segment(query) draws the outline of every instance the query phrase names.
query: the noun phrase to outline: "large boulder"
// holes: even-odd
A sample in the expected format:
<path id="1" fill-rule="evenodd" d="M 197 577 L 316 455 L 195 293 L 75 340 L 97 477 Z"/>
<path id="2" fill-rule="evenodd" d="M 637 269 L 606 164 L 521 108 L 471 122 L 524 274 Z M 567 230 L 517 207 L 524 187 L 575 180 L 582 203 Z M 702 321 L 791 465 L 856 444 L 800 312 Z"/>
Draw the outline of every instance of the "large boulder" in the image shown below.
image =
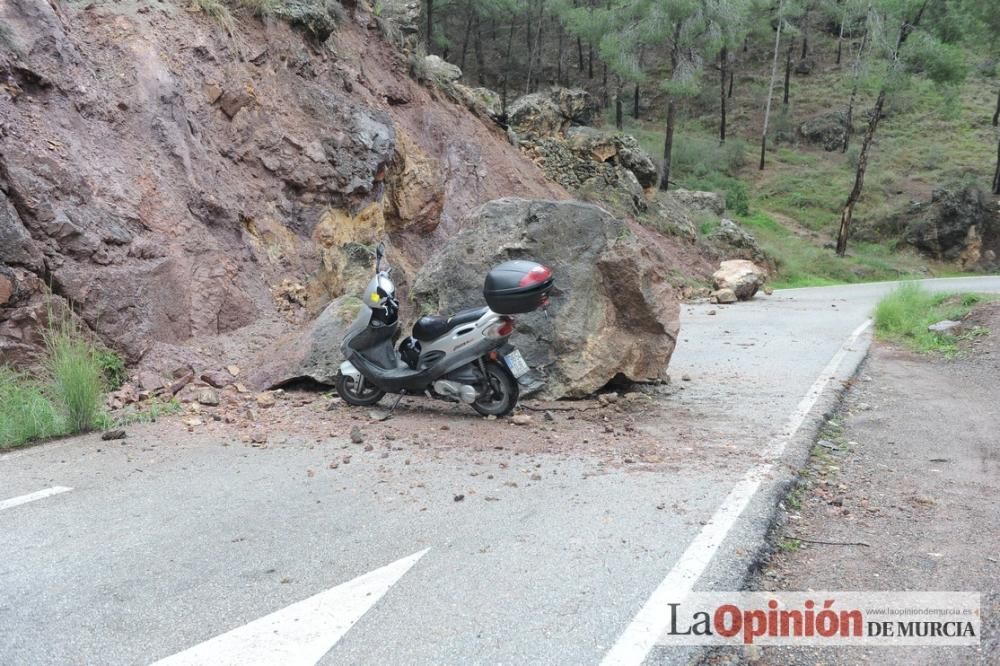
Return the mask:
<path id="1" fill-rule="evenodd" d="M 677 188 L 667 192 L 666 196 L 672 199 L 679 205 L 691 211 L 705 213 L 717 216 L 723 215 L 726 207 L 725 195 L 714 192 L 698 191 Z"/>
<path id="2" fill-rule="evenodd" d="M 529 94 L 514 101 L 508 108 L 508 121 L 511 127 L 517 134 L 532 137 L 555 136 L 561 134 L 574 125 L 590 125 L 597 113 L 598 108 L 596 100 L 585 90 L 577 89 L 556 88 L 548 91 Z"/>
<path id="3" fill-rule="evenodd" d="M 802 123 L 799 127 L 799 136 L 808 143 L 821 146 L 827 151 L 835 151 L 842 147 L 848 131 L 848 125 L 846 113 L 842 111 L 834 111 L 810 119 Z"/>
<path id="4" fill-rule="evenodd" d="M 357 297 L 345 295 L 333 300 L 320 315 L 306 326 L 280 340 L 256 359 L 246 381 L 255 389 L 262 390 L 278 387 L 297 380 L 310 380 L 323 384 L 333 385 L 343 357 L 339 349 L 345 332 L 363 304 Z"/>
<path id="5" fill-rule="evenodd" d="M 420 30 L 421 0 L 381 0 L 380 5 L 382 11 L 378 13 L 377 20 L 384 35 L 394 46 L 405 54 L 409 54 L 416 50 Z"/>
<path id="6" fill-rule="evenodd" d="M 971 267 L 983 263 L 984 259 L 1000 254 L 1000 216 L 990 196 L 974 185 L 960 190 L 936 190 L 932 195 L 931 202 L 912 205 L 900 218 L 908 223 L 902 235 L 905 241 L 927 255 L 939 260 L 957 262 L 964 267 Z"/>
<path id="7" fill-rule="evenodd" d="M 767 280 L 767 272 L 749 260 L 736 259 L 721 262 L 720 267 L 712 276 L 714 286 L 716 290 L 732 290 L 738 300 L 750 300 Z"/>
<path id="8" fill-rule="evenodd" d="M 766 254 L 760 246 L 754 236 L 735 221 L 724 218 L 720 220 L 719 227 L 709 234 L 708 239 L 716 244 L 733 249 L 754 261 L 764 262 L 768 259 Z"/>
<path id="9" fill-rule="evenodd" d="M 649 188 L 656 184 L 658 176 L 656 165 L 651 158 L 639 145 L 635 138 L 626 134 L 612 134 L 589 127 L 581 126 L 568 129 L 565 134 L 566 140 L 570 148 L 579 158 L 602 163 L 609 163 L 626 169 L 632 173 L 642 188 Z"/>
<path id="10" fill-rule="evenodd" d="M 490 267 L 505 260 L 530 258 L 552 267 L 556 279 L 548 311 L 517 315 L 517 330 L 513 339 L 530 364 L 546 376 L 545 394 L 551 398 L 587 396 L 613 380 L 661 381 L 676 343 L 679 324 L 678 297 L 669 281 L 670 263 L 654 245 L 639 241 L 629 225 L 600 208 L 585 203 L 502 199 L 489 202 L 471 214 L 458 234 L 428 262 L 418 275 L 411 294 L 422 310 L 447 312 L 483 304 L 483 278 Z"/>
<path id="11" fill-rule="evenodd" d="M 450 63 L 435 55 L 426 55 L 422 59 L 417 68 L 417 74 L 423 79 L 444 87 L 462 78 L 462 71 L 458 66 Z"/>
<path id="12" fill-rule="evenodd" d="M 570 140 L 559 138 L 540 138 L 524 144 L 527 154 L 540 166 L 547 176 L 584 200 L 599 203 L 618 216 L 633 217 L 646 210 L 647 201 L 644 189 L 634 172 L 621 165 L 617 158 L 617 149 L 614 137 L 589 128 L 573 128 L 567 135 Z M 579 138 L 585 133 L 577 133 L 578 129 L 586 130 L 587 139 Z M 602 155 L 612 155 L 605 160 L 601 159 Z"/>

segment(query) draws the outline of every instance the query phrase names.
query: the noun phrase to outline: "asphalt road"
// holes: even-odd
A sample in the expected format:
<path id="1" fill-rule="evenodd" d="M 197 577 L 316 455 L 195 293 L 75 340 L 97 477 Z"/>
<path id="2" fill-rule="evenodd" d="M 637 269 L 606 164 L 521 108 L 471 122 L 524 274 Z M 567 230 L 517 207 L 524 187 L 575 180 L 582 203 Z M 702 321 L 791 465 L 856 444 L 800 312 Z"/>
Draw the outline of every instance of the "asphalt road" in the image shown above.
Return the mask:
<path id="1" fill-rule="evenodd" d="M 423 556 L 406 563 L 388 591 L 357 593 L 371 604 L 333 628 L 310 610 L 292 620 L 311 631 L 312 651 L 277 645 L 279 630 L 263 627 L 231 660 L 249 664 L 256 651 L 280 650 L 262 663 L 385 664 L 523 664 L 678 663 L 691 655 L 652 647 L 634 618 L 661 618 L 649 596 L 666 588 L 737 589 L 761 544 L 781 486 L 805 457 L 814 421 L 835 402 L 839 380 L 849 378 L 866 353 L 870 331 L 858 329 L 890 284 L 787 290 L 734 306 L 683 305 L 681 340 L 670 373 L 691 378 L 663 404 L 663 422 L 682 411 L 711 426 L 708 441 L 667 441 L 688 461 L 665 472 L 635 472 L 599 467 L 591 460 L 534 456 L 544 480 L 515 488 L 505 484 L 525 462 L 508 453 L 414 457 L 412 462 L 358 458 L 330 484 L 310 483 L 301 470 L 317 463 L 319 445 L 292 445 L 261 450 L 195 438 L 177 447 L 130 437 L 127 447 L 86 436 L 0 456 L 0 664 L 145 664 L 170 657 L 223 634 L 273 613 L 425 549 Z M 1000 277 L 926 281 L 927 287 L 952 291 L 1000 291 Z M 462 502 L 451 501 L 456 488 L 468 487 L 470 472 L 492 470 L 493 480 L 477 477 L 478 494 Z M 55 486 L 73 489 L 22 504 L 3 502 Z"/>

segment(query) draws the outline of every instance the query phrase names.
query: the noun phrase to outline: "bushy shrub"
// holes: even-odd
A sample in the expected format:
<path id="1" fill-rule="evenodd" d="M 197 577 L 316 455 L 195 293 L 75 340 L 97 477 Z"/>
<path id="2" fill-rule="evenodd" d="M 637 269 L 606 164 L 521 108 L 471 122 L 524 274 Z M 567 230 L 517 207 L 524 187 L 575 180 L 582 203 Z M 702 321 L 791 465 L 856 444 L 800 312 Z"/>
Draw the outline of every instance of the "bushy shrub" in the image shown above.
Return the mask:
<path id="1" fill-rule="evenodd" d="M 84 432 L 93 429 L 96 424 L 104 390 L 103 370 L 94 346 L 84 338 L 77 327 L 67 322 L 50 330 L 46 335 L 46 352 L 45 367 L 50 383 L 52 396 L 57 406 L 62 411 L 68 432 Z"/>
<path id="2" fill-rule="evenodd" d="M 100 349 L 96 351 L 97 361 L 101 368 L 107 390 L 112 391 L 118 390 L 125 382 L 127 378 L 127 371 L 125 361 L 122 357 L 113 351 L 106 349 Z"/>

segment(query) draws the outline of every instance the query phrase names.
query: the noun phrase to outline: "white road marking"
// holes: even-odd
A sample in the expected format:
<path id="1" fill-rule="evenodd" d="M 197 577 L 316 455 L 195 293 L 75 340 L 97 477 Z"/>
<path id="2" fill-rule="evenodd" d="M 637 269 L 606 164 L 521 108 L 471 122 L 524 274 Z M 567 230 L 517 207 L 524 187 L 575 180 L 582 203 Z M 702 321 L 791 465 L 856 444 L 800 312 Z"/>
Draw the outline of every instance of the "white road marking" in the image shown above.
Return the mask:
<path id="1" fill-rule="evenodd" d="M 711 518 L 699 532 L 664 579 L 657 587 L 618 640 L 601 662 L 602 666 L 636 666 L 641 665 L 659 637 L 666 629 L 670 620 L 670 603 L 680 603 L 693 588 L 695 583 L 708 566 L 715 554 L 773 466 L 770 462 L 753 466 L 730 492 Z M 788 443 L 800 428 L 852 347 L 871 324 L 871 320 L 867 320 L 854 330 L 823 370 L 790 416 L 783 432 L 772 440 L 762 454 L 775 460 L 783 453 Z"/>
<path id="2" fill-rule="evenodd" d="M 429 549 L 426 549 L 325 591 L 155 663 L 151 666 L 267 666 L 278 664 L 285 666 L 314 666 L 347 632 Z"/>
<path id="3" fill-rule="evenodd" d="M 67 492 L 72 490 L 72 488 L 60 486 L 56 486 L 32 493 L 0 501 L 0 511 L 18 506 L 55 495 Z"/>

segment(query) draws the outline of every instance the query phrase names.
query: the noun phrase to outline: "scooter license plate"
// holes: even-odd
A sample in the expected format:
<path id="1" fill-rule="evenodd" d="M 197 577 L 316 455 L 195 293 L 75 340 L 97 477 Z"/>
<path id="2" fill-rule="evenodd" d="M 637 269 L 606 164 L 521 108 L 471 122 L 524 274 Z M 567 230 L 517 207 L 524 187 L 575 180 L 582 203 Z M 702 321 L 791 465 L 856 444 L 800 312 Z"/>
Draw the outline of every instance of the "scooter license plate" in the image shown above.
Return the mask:
<path id="1" fill-rule="evenodd" d="M 516 350 L 504 356 L 504 360 L 508 368 L 516 379 L 527 373 L 529 369 L 520 352 Z"/>

